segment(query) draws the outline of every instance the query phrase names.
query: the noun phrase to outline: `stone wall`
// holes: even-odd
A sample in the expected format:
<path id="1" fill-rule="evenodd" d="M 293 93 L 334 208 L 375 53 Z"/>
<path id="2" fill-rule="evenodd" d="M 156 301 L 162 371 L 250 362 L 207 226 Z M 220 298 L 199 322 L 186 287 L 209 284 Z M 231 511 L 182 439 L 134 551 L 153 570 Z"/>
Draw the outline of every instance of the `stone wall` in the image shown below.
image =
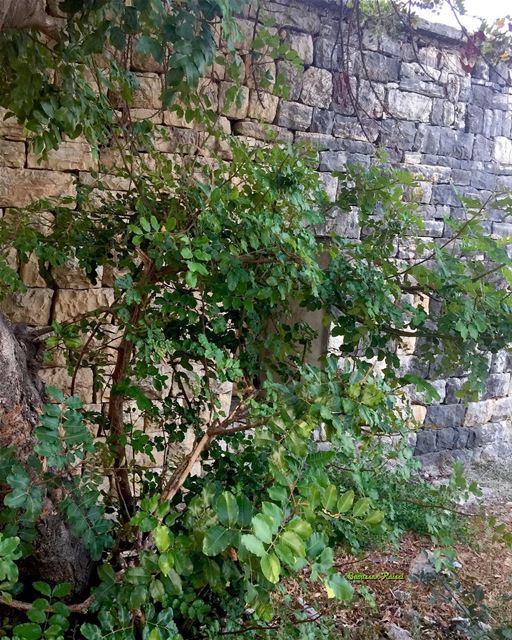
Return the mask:
<path id="1" fill-rule="evenodd" d="M 480 62 L 468 73 L 464 70 L 458 50 L 461 34 L 451 28 L 422 25 L 412 37 L 410 32 L 392 36 L 365 32 L 362 39 L 363 54 L 358 49 L 349 51 L 349 76 L 341 65 L 342 50 L 336 0 L 268 2 L 258 14 L 251 6 L 238 21 L 247 41 L 240 44 L 240 53 L 245 61 L 245 83 L 240 104 L 224 107 L 223 102 L 230 83 L 224 80 L 222 69 L 215 66 L 201 86 L 221 115 L 219 123 L 226 131 L 255 143 L 267 139 L 269 130 L 285 141 L 307 140 L 318 149 L 318 167 L 326 190 L 334 200 L 338 180 L 329 173 L 344 168 L 348 162 L 369 163 L 378 149 L 386 149 L 393 163 L 411 171 L 418 177 L 418 189 L 409 195 L 418 202 L 425 221 L 424 236 L 440 239 L 451 237 L 446 219 L 463 217 L 459 194 L 486 198 L 493 189 L 512 188 L 512 70 L 505 66 L 495 70 Z M 434 380 L 441 400 L 426 408 L 419 397 L 412 397 L 414 414 L 423 427 L 415 439 L 415 451 L 427 462 L 437 461 L 449 452 L 449 457 L 512 454 L 512 358 L 505 352 L 489 358 L 491 376 L 483 398 L 466 406 L 455 396 L 464 381 L 464 376 Z M 85 141 L 67 141 L 42 164 L 31 152 L 21 127 L 0 115 L 0 206 L 2 215 L 17 215 L 14 209 L 42 196 L 73 194 L 76 181 L 87 181 L 94 165 Z M 38 276 L 33 261 L 20 269 L 29 290 L 4 304 L 5 311 L 14 321 L 36 326 L 71 320 L 78 315 L 113 301 L 110 274 L 100 274 L 94 287 L 72 266 L 54 272 L 52 288 Z M 298 53 L 305 65 L 300 72 L 287 63 L 268 60 L 267 67 L 272 73 L 281 72 L 289 79 L 290 95 L 286 100 L 256 90 L 250 78 L 247 50 L 255 19 L 274 18 L 279 35 Z M 204 133 L 160 108 L 159 96 L 161 87 L 158 67 L 152 60 L 132 60 L 140 82 L 131 114 L 133 118 L 149 117 L 168 132 L 159 142 L 162 152 L 175 153 L 183 144 L 207 152 Z M 324 231 L 335 229 L 353 239 L 359 235 L 357 214 L 335 211 Z M 401 347 L 402 369 L 434 379 L 429 367 L 416 356 L 413 341 Z M 102 398 L 93 388 L 94 371 L 82 368 L 77 388 L 86 403 L 100 403 Z M 512 224 L 503 221 L 499 211 L 490 210 L 486 224 L 489 235 L 512 236 Z M 62 362 L 57 361 L 42 371 L 44 380 L 65 386 L 69 379 Z M 413 259 L 414 239 L 404 237 L 397 247 L 397 258 Z M 357 114 L 347 89 L 349 85 L 358 102 Z M 122 190 L 123 184 L 112 180 L 113 188 Z M 106 149 L 100 160 L 107 162 L 110 156 Z"/>

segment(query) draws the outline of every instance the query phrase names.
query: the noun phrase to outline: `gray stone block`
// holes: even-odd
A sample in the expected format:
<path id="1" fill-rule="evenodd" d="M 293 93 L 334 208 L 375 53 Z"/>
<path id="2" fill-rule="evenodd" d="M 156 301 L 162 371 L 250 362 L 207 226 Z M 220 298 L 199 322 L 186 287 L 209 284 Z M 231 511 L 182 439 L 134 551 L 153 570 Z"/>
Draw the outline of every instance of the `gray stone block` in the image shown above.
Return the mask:
<path id="1" fill-rule="evenodd" d="M 451 427 L 447 427 L 439 430 L 436 433 L 436 450 L 450 450 L 457 447 L 454 446 L 457 440 L 458 435 L 457 430 Z"/>
<path id="2" fill-rule="evenodd" d="M 418 431 L 416 439 L 416 445 L 414 451 L 414 456 L 422 455 L 434 452 L 437 450 L 436 435 L 436 431 L 425 429 L 421 429 L 423 430 Z"/>
<path id="3" fill-rule="evenodd" d="M 310 126 L 312 121 L 313 109 L 312 107 L 296 102 L 291 102 L 283 100 L 280 103 L 276 119 L 276 125 L 284 127 L 293 130 L 307 130 Z"/>
<path id="4" fill-rule="evenodd" d="M 440 428 L 453 427 L 459 427 L 463 425 L 466 409 L 462 404 L 454 404 L 452 405 L 432 405 L 427 408 L 427 413 L 425 419 L 425 426 L 432 426 Z"/>
<path id="5" fill-rule="evenodd" d="M 398 80 L 399 76 L 399 70 L 400 64 L 398 59 L 386 56 L 376 52 L 368 51 L 362 52 L 358 52 L 354 58 L 354 75 L 357 77 L 363 77 L 372 81 L 383 82 L 393 82 Z"/>
<path id="6" fill-rule="evenodd" d="M 446 185 L 440 184 L 433 187 L 432 202 L 435 204 L 454 206 L 460 206 L 460 200 L 458 195 L 455 189 L 452 185 Z"/>
<path id="7" fill-rule="evenodd" d="M 490 375 L 487 382 L 487 387 L 483 397 L 484 399 L 493 398 L 499 398 L 507 396 L 510 391 L 510 382 L 511 378 L 510 373 L 496 373 Z"/>
<path id="8" fill-rule="evenodd" d="M 314 132 L 326 134 L 331 134 L 333 127 L 335 115 L 333 111 L 326 109 L 314 108 L 313 113 L 311 127 L 311 131 Z"/>
<path id="9" fill-rule="evenodd" d="M 326 151 L 320 153 L 320 157 L 319 168 L 320 171 L 342 171 L 346 168 L 347 160 L 347 155 L 345 152 L 335 151 Z"/>

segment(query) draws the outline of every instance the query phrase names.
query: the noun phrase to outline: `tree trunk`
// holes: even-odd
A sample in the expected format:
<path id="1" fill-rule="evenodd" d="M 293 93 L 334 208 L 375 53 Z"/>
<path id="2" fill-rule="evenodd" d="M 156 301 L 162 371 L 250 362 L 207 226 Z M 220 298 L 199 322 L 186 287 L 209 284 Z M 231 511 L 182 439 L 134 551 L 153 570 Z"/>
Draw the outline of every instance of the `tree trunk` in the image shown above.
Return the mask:
<path id="1" fill-rule="evenodd" d="M 55 40 L 59 39 L 59 34 L 65 23 L 65 19 L 50 14 L 57 14 L 55 2 L 49 4 L 51 8 L 47 9 L 47 4 L 45 0 L 0 0 L 0 30 L 11 29 L 34 29 L 42 32 Z"/>
<path id="2" fill-rule="evenodd" d="M 42 348 L 32 339 L 28 330 L 22 326 L 14 326 L 0 314 L 0 445 L 2 449 L 12 448 L 18 460 L 25 464 L 34 447 L 35 442 L 33 433 L 44 398 L 44 387 L 38 376 Z M 80 596 L 89 586 L 93 564 L 87 551 L 81 541 L 74 537 L 58 509 L 58 498 L 46 494 L 42 513 L 36 525 L 38 538 L 34 543 L 34 553 L 27 563 L 20 565 L 21 579 L 27 581 L 42 580 L 50 583 L 70 582 L 73 596 Z"/>

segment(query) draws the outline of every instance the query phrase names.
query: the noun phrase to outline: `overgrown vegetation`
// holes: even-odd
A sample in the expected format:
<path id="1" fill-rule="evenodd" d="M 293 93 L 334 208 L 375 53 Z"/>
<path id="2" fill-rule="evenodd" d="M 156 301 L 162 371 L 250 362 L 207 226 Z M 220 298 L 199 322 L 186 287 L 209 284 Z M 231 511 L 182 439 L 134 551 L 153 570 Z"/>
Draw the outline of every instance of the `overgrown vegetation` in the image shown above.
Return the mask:
<path id="1" fill-rule="evenodd" d="M 337 545 L 357 551 L 395 539 L 405 527 L 424 529 L 444 548 L 452 543 L 453 521 L 447 514 L 452 494 L 421 485 L 420 511 L 402 510 L 407 491 L 419 488 L 406 438 L 414 423 L 403 397 L 404 387 L 412 384 L 432 399 L 436 390 L 417 376 L 402 375 L 395 347 L 403 338 L 420 338 L 422 356 L 444 371 L 459 367 L 468 372 L 467 394 L 478 392 L 486 375 L 485 351 L 496 352 L 510 344 L 510 262 L 504 242 L 487 237 L 480 223 L 487 205 L 510 211 L 512 200 L 501 194 L 496 202 L 465 201 L 466 220 L 452 222 L 452 237 L 443 243 L 417 240 L 418 262 L 405 264 L 394 257 L 397 239 L 416 235 L 423 222 L 403 193 L 414 184 L 409 174 L 390 169 L 383 158 L 368 170 L 353 166 L 341 174 L 337 205 L 344 214 L 357 209 L 364 237 L 358 243 L 335 235 L 321 243 L 314 232 L 331 207 L 319 184 L 312 150 L 277 143 L 253 149 L 218 132 L 215 115 L 193 94 L 197 81 L 214 58 L 213 22 L 221 17 L 229 54 L 232 25 L 226 2 L 181 3 L 170 17 L 158 2 L 100 3 L 99 13 L 80 12 L 70 21 L 69 42 L 81 42 L 81 49 L 58 49 L 64 65 L 41 80 L 39 93 L 6 92 L 5 103 L 35 133 L 38 152 L 57 147 L 62 135 L 85 133 L 92 142 L 113 138 L 128 190 L 112 194 L 99 174 L 91 187 L 81 187 L 75 202 L 41 202 L 1 224 L 2 247 L 15 248 L 22 263 L 35 253 L 42 277 L 51 278 L 51 269 L 75 261 L 94 283 L 98 265 L 115 277 L 113 302 L 69 324 L 54 324 L 46 334 L 46 358 L 65 358 L 72 379 L 70 396 L 51 388 L 29 456 L 22 458 L 14 448 L 0 451 L 0 483 L 6 488 L 1 516 L 0 579 L 7 620 L 3 632 L 7 637 L 28 639 L 73 637 L 130 639 L 215 638 L 270 624 L 278 617 L 273 596 L 285 579 L 306 568 L 331 597 L 350 604 L 355 588 L 335 567 L 334 550 Z M 120 94 L 129 107 L 133 77 L 114 54 L 107 69 L 98 67 L 94 54 L 101 52 L 106 38 L 123 53 L 127 37 L 139 34 L 139 51 L 170 65 L 164 102 L 218 140 L 206 155 L 169 158 L 152 149 L 150 120 L 134 126 L 116 117 L 108 96 Z M 27 579 L 27 567 L 35 556 L 48 495 L 90 558 L 91 573 L 86 585 Z M 11 78 L 22 71 L 28 79 L 48 61 L 43 45 L 31 36 L 10 35 L 2 71 Z M 96 371 L 97 397 L 105 401 L 107 411 L 85 409 L 74 394 L 77 372 L 86 365 Z M 317 333 L 311 314 L 321 314 L 338 347 L 312 357 Z M 62 70 L 83 101 L 64 110 L 52 83 Z M 25 287 L 5 259 L 1 271 L 4 294 Z M 99 97 L 74 77 L 79 62 L 100 85 Z M 50 228 L 41 228 L 38 214 L 50 210 L 55 218 Z M 319 451 L 315 435 L 322 428 L 331 448 Z M 284 55 L 278 42 L 263 36 L 260 44 Z M 456 473 L 454 487 L 474 490 Z M 229 162 L 214 150 L 229 144 Z M 450 554 L 439 554 L 439 564 L 450 565 Z M 311 620 L 298 626 L 316 635 Z M 174 50 L 167 61 L 161 39 Z M 106 129 L 96 129 L 99 113 Z"/>

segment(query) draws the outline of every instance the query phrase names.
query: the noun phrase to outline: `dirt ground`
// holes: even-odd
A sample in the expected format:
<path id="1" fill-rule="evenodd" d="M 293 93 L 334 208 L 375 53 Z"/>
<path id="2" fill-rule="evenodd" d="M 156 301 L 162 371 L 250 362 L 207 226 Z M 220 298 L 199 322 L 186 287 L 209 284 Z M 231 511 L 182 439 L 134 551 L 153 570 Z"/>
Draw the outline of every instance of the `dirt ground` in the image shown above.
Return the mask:
<path id="1" fill-rule="evenodd" d="M 292 583 L 290 589 L 301 603 L 323 619 L 330 621 L 331 637 L 354 640 L 406 640 L 479 639 L 512 637 L 512 547 L 495 540 L 495 534 L 489 524 L 489 519 L 492 515 L 505 524 L 505 530 L 512 532 L 512 469 L 506 466 L 478 463 L 466 469 L 466 478 L 478 480 L 483 496 L 461 505 L 461 509 L 477 514 L 471 518 L 467 540 L 456 546 L 457 571 L 449 580 L 444 576 L 433 575 L 422 579 L 411 575 L 411 567 L 419 562 L 425 564 L 425 552 L 431 552 L 434 548 L 430 539 L 408 532 L 402 538 L 398 549 L 392 548 L 371 553 L 361 559 L 339 554 L 337 561 L 340 572 L 348 577 L 353 574 L 353 586 L 363 590 L 349 607 L 334 605 L 332 600 L 327 600 L 321 585 Z M 468 629 L 467 618 L 476 610 L 485 621 Z M 489 635 L 489 630 L 510 625 L 510 635 L 496 636 Z M 380 577 L 374 580 L 357 580 L 357 574 Z"/>

